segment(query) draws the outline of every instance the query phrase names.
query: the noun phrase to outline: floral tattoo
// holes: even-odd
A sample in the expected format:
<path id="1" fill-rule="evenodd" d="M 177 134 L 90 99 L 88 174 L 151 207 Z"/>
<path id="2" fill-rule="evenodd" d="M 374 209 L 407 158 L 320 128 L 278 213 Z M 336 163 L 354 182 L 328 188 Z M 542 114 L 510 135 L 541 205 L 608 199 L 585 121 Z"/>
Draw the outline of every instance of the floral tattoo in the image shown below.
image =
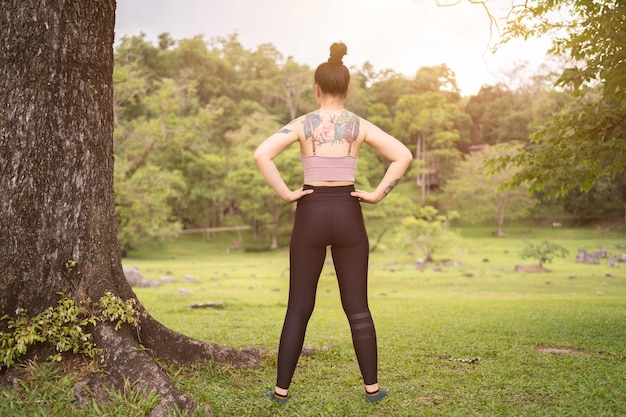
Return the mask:
<path id="1" fill-rule="evenodd" d="M 318 111 L 306 115 L 303 120 L 304 134 L 306 139 L 312 141 L 314 154 L 316 148 L 325 144 L 340 144 L 346 142 L 351 146 L 355 142 L 359 135 L 360 121 L 359 117 L 348 111 L 344 111 L 339 115 L 322 117 Z"/>

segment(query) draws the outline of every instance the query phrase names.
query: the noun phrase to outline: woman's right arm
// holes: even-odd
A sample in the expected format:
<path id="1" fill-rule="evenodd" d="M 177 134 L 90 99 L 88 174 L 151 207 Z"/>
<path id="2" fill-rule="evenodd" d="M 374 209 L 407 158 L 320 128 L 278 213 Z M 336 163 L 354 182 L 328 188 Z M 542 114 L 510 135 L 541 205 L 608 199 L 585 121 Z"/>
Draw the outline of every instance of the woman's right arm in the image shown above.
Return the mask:
<path id="1" fill-rule="evenodd" d="M 301 190 L 291 191 L 282 178 L 273 160 L 283 151 L 289 146 L 298 140 L 298 133 L 295 127 L 295 120 L 262 142 L 254 153 L 254 161 L 268 184 L 281 199 L 287 202 L 292 202 L 297 200 L 304 195 L 309 194 L 314 190 Z"/>

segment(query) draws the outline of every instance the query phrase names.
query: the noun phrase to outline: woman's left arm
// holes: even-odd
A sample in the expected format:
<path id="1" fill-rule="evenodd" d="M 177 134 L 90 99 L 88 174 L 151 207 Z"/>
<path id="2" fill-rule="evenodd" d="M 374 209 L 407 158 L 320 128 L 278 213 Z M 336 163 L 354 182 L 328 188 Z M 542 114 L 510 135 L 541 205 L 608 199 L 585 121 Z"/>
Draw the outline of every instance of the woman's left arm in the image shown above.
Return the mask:
<path id="1" fill-rule="evenodd" d="M 362 190 L 357 190 L 351 193 L 352 196 L 358 197 L 361 201 L 374 204 L 384 199 L 399 182 L 413 160 L 413 156 L 409 149 L 401 142 L 397 139 L 383 131 L 378 127 L 367 121 L 362 120 L 362 124 L 365 130 L 365 143 L 371 146 L 375 149 L 391 162 L 381 181 L 373 192 L 369 192 Z"/>

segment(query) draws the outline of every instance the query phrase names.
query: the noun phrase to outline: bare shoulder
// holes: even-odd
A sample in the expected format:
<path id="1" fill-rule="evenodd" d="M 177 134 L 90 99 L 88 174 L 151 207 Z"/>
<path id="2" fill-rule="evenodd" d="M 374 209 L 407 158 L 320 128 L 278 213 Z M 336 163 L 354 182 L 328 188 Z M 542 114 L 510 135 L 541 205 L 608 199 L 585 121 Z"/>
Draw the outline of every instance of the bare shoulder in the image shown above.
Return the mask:
<path id="1" fill-rule="evenodd" d="M 365 138 L 364 138 L 366 142 L 384 140 L 392 137 L 379 127 L 373 123 L 361 117 L 361 124 L 362 128 Z"/>
<path id="2" fill-rule="evenodd" d="M 366 120 L 363 120 L 365 140 L 363 141 L 385 156 L 388 160 L 395 161 L 399 160 L 408 161 L 412 160 L 412 153 L 402 142 L 376 125 Z"/>
<path id="3" fill-rule="evenodd" d="M 290 135 L 288 134 L 298 133 L 299 130 L 301 130 L 302 123 L 302 119 L 306 116 L 301 116 L 295 119 L 294 119 L 282 127 L 277 133 L 281 134 L 285 134 Z"/>

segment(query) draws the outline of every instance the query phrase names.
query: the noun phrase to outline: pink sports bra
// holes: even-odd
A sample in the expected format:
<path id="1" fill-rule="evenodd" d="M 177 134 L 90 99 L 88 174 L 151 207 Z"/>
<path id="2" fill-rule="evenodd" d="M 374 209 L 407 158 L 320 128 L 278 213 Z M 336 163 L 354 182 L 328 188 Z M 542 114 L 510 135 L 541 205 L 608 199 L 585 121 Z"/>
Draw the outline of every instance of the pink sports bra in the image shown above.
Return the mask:
<path id="1" fill-rule="evenodd" d="M 354 182 L 357 164 L 357 158 L 349 155 L 338 157 L 331 157 L 313 155 L 309 156 L 300 156 L 304 173 L 304 183 L 319 181 L 345 181 Z"/>

